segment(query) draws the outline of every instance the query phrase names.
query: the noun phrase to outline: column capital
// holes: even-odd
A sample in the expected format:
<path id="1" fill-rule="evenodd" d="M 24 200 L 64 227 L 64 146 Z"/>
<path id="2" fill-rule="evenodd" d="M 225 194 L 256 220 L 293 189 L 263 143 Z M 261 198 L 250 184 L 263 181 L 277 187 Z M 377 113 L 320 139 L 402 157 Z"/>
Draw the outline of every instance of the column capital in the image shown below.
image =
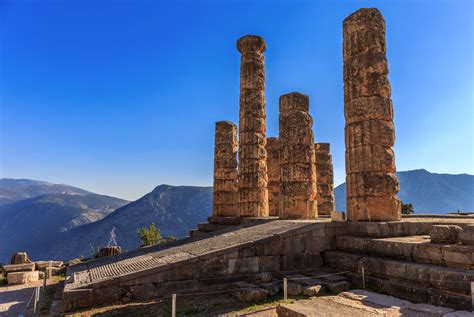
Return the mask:
<path id="1" fill-rule="evenodd" d="M 246 35 L 242 37 L 237 41 L 237 48 L 240 53 L 253 52 L 262 53 L 264 52 L 266 48 L 266 44 L 265 40 L 261 37 L 256 35 Z"/>

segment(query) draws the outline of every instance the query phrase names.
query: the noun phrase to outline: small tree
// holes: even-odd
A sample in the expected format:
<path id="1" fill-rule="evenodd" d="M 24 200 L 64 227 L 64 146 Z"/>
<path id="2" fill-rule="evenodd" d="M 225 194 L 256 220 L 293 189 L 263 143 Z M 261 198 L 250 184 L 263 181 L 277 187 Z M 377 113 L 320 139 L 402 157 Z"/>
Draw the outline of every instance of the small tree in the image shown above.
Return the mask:
<path id="1" fill-rule="evenodd" d="M 409 214 L 413 214 L 415 211 L 412 204 L 410 203 L 406 203 L 408 204 L 403 203 L 403 200 L 401 203 L 401 210 L 402 214 L 409 215 Z"/>
<path id="2" fill-rule="evenodd" d="M 149 227 L 149 228 L 145 227 L 138 229 L 137 234 L 139 238 L 142 242 L 143 246 L 150 246 L 163 243 L 164 241 L 163 237 L 162 237 L 160 229 L 156 228 L 155 224 L 153 222 Z"/>

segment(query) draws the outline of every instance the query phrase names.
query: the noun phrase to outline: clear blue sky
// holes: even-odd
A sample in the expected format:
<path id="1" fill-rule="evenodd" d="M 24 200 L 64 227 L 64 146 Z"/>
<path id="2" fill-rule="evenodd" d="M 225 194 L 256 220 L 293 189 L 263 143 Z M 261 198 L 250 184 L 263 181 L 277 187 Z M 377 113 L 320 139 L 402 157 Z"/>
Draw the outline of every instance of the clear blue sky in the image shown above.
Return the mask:
<path id="1" fill-rule="evenodd" d="M 267 78 L 267 136 L 276 136 L 278 132 L 278 97 L 286 92 L 297 91 L 309 94 L 317 142 L 331 142 L 335 171 L 336 185 L 344 181 L 344 137 L 342 58 L 342 20 L 360 7 L 378 7 L 386 19 L 388 52 L 396 125 L 396 161 L 398 170 L 424 168 L 432 172 L 474 173 L 473 71 L 474 2 L 469 0 L 423 1 L 223 1 L 86 1 L 42 1 L 0 0 L 0 158 L 0 177 L 30 178 L 70 184 L 101 193 L 132 199 L 138 198 L 159 184 L 212 185 L 214 122 L 220 120 L 238 121 L 240 56 L 235 47 L 236 40 L 247 33 L 263 35 L 267 42 L 266 60 Z"/>

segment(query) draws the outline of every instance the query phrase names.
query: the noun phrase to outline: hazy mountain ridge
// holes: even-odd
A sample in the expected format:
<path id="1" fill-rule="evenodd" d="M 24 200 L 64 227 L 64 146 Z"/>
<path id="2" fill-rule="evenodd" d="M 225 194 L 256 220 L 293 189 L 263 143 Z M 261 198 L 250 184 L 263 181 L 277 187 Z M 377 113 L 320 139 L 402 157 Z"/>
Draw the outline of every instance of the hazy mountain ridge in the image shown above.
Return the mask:
<path id="1" fill-rule="evenodd" d="M 0 261 L 7 261 L 9 256 L 16 251 L 26 250 L 33 258 L 42 259 L 42 255 L 39 251 L 39 246 L 47 246 L 54 242 L 59 233 L 81 225 L 99 220 L 129 202 L 124 200 L 108 196 L 93 194 L 73 194 L 48 194 L 22 200 L 0 206 L 0 239 L 1 243 L 0 252 Z"/>
<path id="2" fill-rule="evenodd" d="M 177 186 L 161 185 L 156 187 L 153 191 L 139 199 L 118 209 L 106 217 L 96 222 L 74 228 L 61 234 L 56 243 L 45 249 L 41 252 L 49 258 L 66 259 L 79 256 L 90 256 L 91 249 L 110 244 L 118 244 L 125 250 L 131 250 L 141 245 L 136 233 L 139 228 L 155 223 L 165 237 L 172 236 L 183 237 L 187 235 L 189 230 L 196 227 L 199 222 L 205 221 L 211 213 L 212 205 L 212 187 Z"/>
<path id="3" fill-rule="evenodd" d="M 460 211 L 469 212 L 474 212 L 474 175 L 464 174 L 445 174 L 431 173 L 423 169 L 416 170 L 397 172 L 400 185 L 400 189 L 398 196 L 404 203 L 412 203 L 416 213 L 444 213 Z M 336 210 L 346 211 L 346 193 L 345 182 L 335 188 L 335 192 Z"/>
<path id="4" fill-rule="evenodd" d="M 80 195 L 93 194 L 92 192 L 68 185 L 64 184 L 55 184 L 43 181 L 24 179 L 12 179 L 4 178 L 0 180 L 0 205 L 3 205 L 21 200 L 35 197 L 40 195 L 55 194 L 62 194 L 66 193 L 72 195 Z"/>

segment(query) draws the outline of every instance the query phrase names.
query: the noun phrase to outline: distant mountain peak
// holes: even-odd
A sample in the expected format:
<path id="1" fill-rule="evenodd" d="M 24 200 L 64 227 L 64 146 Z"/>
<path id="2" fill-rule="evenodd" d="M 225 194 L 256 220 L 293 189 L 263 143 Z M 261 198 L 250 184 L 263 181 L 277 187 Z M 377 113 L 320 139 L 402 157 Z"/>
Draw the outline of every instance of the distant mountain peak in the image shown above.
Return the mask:
<path id="1" fill-rule="evenodd" d="M 404 203 L 412 203 L 416 213 L 445 213 L 457 211 L 474 212 L 474 176 L 467 174 L 450 174 L 432 173 L 424 169 L 417 169 L 415 170 L 397 172 L 400 188 L 398 196 Z M 346 211 L 346 193 L 345 182 L 335 188 L 335 192 L 336 210 Z"/>

